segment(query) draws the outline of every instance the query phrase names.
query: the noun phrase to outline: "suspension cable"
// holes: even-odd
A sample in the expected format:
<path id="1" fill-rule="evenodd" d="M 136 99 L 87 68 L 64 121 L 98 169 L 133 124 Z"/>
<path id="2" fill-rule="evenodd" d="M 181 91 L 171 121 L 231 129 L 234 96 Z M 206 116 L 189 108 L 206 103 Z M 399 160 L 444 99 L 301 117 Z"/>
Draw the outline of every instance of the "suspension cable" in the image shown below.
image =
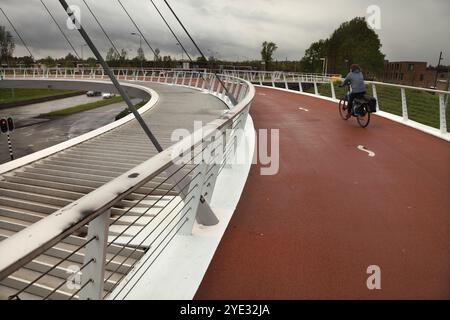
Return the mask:
<path id="1" fill-rule="evenodd" d="M 106 37 L 109 41 L 112 46 L 112 47 L 118 55 L 119 57 L 120 55 L 120 54 L 117 48 L 114 44 L 113 42 L 105 30 L 102 25 L 99 21 L 94 13 L 91 9 L 89 5 L 87 4 L 86 0 L 82 0 L 90 12 L 101 29 Z"/>
<path id="2" fill-rule="evenodd" d="M 140 29 L 135 22 L 124 6 L 120 0 L 118 0 L 118 2 L 121 6 L 129 18 L 132 22 L 135 27 L 146 43 L 155 56 L 156 56 L 156 53 L 143 34 Z"/>
<path id="3" fill-rule="evenodd" d="M 169 24 L 161 12 L 156 5 L 153 0 L 150 0 L 156 10 L 159 14 L 162 19 L 165 23 L 168 28 L 176 40 L 180 45 L 182 49 L 186 54 L 188 58 L 192 63 L 193 61 L 193 60 L 181 42 Z"/>
<path id="4" fill-rule="evenodd" d="M 192 42 L 202 57 L 207 61 L 208 61 L 202 51 L 192 37 L 179 18 L 170 5 L 166 0 L 164 0 L 165 3 L 181 26 Z"/>
<path id="5" fill-rule="evenodd" d="M 40 0 L 40 1 L 48 13 L 51 17 L 61 33 L 69 44 L 75 53 L 78 58 L 78 59 L 82 60 L 81 58 L 74 47 L 71 42 L 61 28 L 52 14 L 48 8 L 43 1 L 44 0 Z"/>
<path id="6" fill-rule="evenodd" d="M 66 0 L 59 0 L 61 5 L 67 14 L 74 24 L 79 25 L 78 31 L 83 38 L 86 42 L 97 59 L 110 79 L 111 81 L 126 103 L 129 109 L 134 115 L 139 124 L 158 152 L 159 153 L 163 151 L 162 147 L 144 120 L 131 101 L 129 96 L 125 89 L 122 87 L 112 71 L 94 44 L 89 36 L 85 31 L 80 22 L 79 22 L 67 3 Z"/>
<path id="7" fill-rule="evenodd" d="M 12 22 L 6 14 L 2 8 L 0 8 L 0 9 L 7 20 L 15 32 L 17 34 L 23 45 L 26 49 L 30 55 L 30 57 L 34 59 L 34 58 L 29 48 L 23 39 L 20 34 L 17 30 Z"/>
<path id="8" fill-rule="evenodd" d="M 164 0 L 165 3 L 172 13 L 181 26 L 192 42 L 198 51 L 205 61 L 209 61 L 208 60 L 201 50 L 188 31 L 182 22 L 167 1 L 168 0 Z M 212 71 L 219 82 L 224 89 L 227 96 L 233 103 L 236 103 L 236 101 L 232 95 L 229 92 L 222 80 L 215 71 Z"/>

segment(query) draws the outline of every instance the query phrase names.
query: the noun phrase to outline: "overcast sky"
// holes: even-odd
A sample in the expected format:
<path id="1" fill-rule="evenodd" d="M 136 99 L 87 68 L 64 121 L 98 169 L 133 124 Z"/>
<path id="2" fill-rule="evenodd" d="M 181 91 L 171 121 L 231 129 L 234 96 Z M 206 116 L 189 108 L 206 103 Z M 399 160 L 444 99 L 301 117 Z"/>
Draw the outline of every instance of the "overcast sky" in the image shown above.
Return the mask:
<path id="1" fill-rule="evenodd" d="M 327 37 L 343 22 L 358 16 L 367 16 L 367 8 L 371 5 L 378 5 L 381 10 L 381 29 L 377 31 L 383 45 L 382 50 L 389 60 L 403 60 L 426 61 L 432 64 L 437 64 L 439 52 L 444 51 L 444 64 L 450 64 L 450 0 L 344 0 L 338 1 L 320 0 L 169 0 L 174 9 L 205 53 L 224 59 L 259 59 L 261 43 L 266 40 L 276 42 L 279 48 L 275 57 L 280 60 L 291 59 L 299 60 L 312 42 Z M 0 4 L 22 35 L 35 57 L 54 56 L 64 56 L 71 50 L 39 0 L 0 0 Z M 180 59 L 181 52 L 174 39 L 153 7 L 150 0 L 121 0 L 143 32 L 152 47 L 160 49 L 163 54 L 170 54 Z M 137 31 L 116 0 L 85 0 L 91 7 L 117 46 L 131 51 L 129 56 L 135 56 L 139 43 L 139 38 L 130 34 Z M 105 53 L 110 46 L 107 40 L 81 0 L 68 0 L 69 4 L 78 5 L 81 10 L 81 22 L 102 52 Z M 44 0 L 81 56 L 81 46 L 84 42 L 76 31 L 71 31 L 66 28 L 66 14 L 57 0 Z M 195 55 L 195 51 L 165 6 L 163 0 L 154 0 L 182 40 L 183 44 Z M 17 39 L 16 55 L 25 55 L 26 52 Z M 154 58 L 149 49 L 144 42 L 143 47 L 148 59 Z M 5 25 L 12 30 L 4 16 L 0 14 L 0 25 Z M 84 48 L 84 57 L 92 56 L 88 49 Z"/>

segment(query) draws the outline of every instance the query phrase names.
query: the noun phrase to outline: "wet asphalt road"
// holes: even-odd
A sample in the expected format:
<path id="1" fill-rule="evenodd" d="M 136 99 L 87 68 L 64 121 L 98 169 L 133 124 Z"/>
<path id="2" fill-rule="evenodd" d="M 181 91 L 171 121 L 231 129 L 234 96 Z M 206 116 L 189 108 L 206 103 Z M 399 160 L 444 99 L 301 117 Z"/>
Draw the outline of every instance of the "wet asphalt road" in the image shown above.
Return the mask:
<path id="1" fill-rule="evenodd" d="M 13 117 L 17 127 L 28 125 L 34 123 L 41 122 L 46 119 L 35 118 L 42 114 L 71 107 L 82 104 L 84 104 L 101 100 L 101 97 L 88 97 L 85 95 L 80 95 L 78 96 L 55 100 L 47 102 L 40 103 L 36 103 L 24 106 L 10 108 L 0 109 L 0 116 L 9 116 Z"/>
<path id="2" fill-rule="evenodd" d="M 73 106 L 82 103 L 98 100 L 100 98 L 87 98 L 84 96 L 81 96 L 16 108 L 17 110 L 8 109 L 0 110 L 0 115 L 10 115 L 17 119 L 17 124 L 26 126 L 16 129 L 11 135 L 14 155 L 16 159 L 49 147 L 81 135 L 113 122 L 116 115 L 125 108 L 125 103 L 122 102 L 99 108 L 52 120 L 44 119 L 32 119 L 38 114 L 52 111 Z M 6 134 L 0 134 L 0 164 L 10 161 Z M 140 99 L 136 99 L 132 102 L 139 103 Z"/>

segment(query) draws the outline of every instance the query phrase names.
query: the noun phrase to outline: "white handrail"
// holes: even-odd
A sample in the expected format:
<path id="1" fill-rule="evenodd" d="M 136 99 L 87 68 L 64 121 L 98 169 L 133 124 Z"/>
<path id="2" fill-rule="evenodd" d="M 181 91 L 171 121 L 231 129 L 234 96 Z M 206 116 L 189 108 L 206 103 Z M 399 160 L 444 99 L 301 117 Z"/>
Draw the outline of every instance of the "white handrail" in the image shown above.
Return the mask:
<path id="1" fill-rule="evenodd" d="M 255 89 L 251 83 L 231 76 L 219 75 L 225 83 L 241 86 L 236 95 L 237 104 L 220 117 L 203 127 L 200 135 L 196 132 L 142 164 L 71 204 L 46 217 L 8 238 L 0 242 L 0 280 L 6 277 L 81 227 L 105 213 L 112 207 L 134 191 L 158 175 L 174 166 L 174 161 L 180 156 L 178 152 L 174 157 L 174 151 L 193 149 L 210 138 L 218 131 L 224 130 L 232 125 L 234 121 L 242 116 L 241 123 L 245 124 L 245 119 L 247 115 L 252 101 L 255 95 Z M 218 85 L 216 90 L 212 93 L 226 100 L 229 106 L 231 102 L 223 95 L 223 89 Z M 192 73 L 196 77 L 212 76 L 209 74 Z M 206 78 L 201 82 L 207 82 Z"/>

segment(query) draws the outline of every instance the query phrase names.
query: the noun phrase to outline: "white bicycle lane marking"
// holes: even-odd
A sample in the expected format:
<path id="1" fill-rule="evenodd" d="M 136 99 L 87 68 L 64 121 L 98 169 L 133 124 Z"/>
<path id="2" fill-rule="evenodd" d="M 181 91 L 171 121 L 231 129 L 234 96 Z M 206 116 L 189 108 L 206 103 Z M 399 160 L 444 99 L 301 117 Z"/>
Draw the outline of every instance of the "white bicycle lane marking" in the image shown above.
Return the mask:
<path id="1" fill-rule="evenodd" d="M 300 107 L 299 106 L 299 110 L 307 112 L 309 112 L 309 109 L 304 108 Z"/>
<path id="2" fill-rule="evenodd" d="M 366 149 L 367 148 L 361 145 L 360 145 L 356 148 L 359 149 L 361 151 L 368 153 L 368 156 L 371 157 L 375 157 L 376 154 L 373 151 Z"/>

